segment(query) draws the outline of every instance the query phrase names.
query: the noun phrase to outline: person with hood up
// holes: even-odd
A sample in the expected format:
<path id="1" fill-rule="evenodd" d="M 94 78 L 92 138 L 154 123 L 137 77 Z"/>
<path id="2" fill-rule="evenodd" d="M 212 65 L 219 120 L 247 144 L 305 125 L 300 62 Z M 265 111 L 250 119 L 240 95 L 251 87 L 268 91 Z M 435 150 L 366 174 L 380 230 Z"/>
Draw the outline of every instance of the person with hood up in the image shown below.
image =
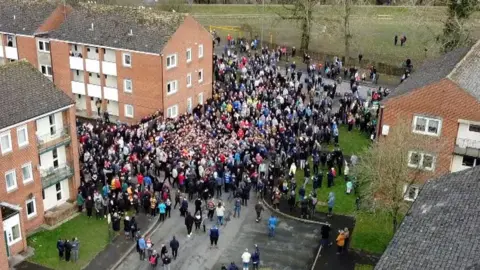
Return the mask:
<path id="1" fill-rule="evenodd" d="M 274 237 L 275 235 L 275 230 L 278 220 L 273 214 L 269 219 L 268 222 L 269 235 L 270 237 Z"/>
<path id="2" fill-rule="evenodd" d="M 172 255 L 174 260 L 176 260 L 178 254 L 179 244 L 178 239 L 177 241 L 174 235 L 172 239 L 170 242 L 170 247 L 172 250 Z"/>
<path id="3" fill-rule="evenodd" d="M 332 216 L 333 208 L 335 204 L 335 196 L 333 192 L 330 192 L 329 195 L 327 205 L 328 203 L 328 212 L 327 216 L 330 217 Z"/>

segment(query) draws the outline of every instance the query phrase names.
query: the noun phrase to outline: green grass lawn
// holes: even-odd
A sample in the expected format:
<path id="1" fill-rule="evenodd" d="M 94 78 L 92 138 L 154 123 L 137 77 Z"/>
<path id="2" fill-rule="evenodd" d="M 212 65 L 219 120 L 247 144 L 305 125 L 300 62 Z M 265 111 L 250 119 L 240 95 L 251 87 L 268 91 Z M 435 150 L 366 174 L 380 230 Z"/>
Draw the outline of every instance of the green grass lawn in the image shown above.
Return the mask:
<path id="1" fill-rule="evenodd" d="M 358 212 L 356 215 L 356 223 L 354 231 L 352 235 L 351 247 L 357 249 L 371 253 L 378 254 L 383 253 L 393 236 L 392 223 L 390 215 L 384 212 L 371 213 L 363 212 Z"/>
<path id="2" fill-rule="evenodd" d="M 356 264 L 355 266 L 355 270 L 373 270 L 374 268 L 374 266 L 370 265 L 360 264 Z"/>
<path id="3" fill-rule="evenodd" d="M 35 263 L 54 269 L 67 269 L 72 270 L 81 269 L 89 263 L 99 252 L 103 250 L 108 243 L 108 228 L 105 220 L 89 219 L 84 215 L 80 215 L 51 231 L 42 231 L 33 235 L 28 238 L 28 245 L 35 249 L 34 255 L 28 259 Z M 80 240 L 79 259 L 78 263 L 59 261 L 56 245 L 59 238 L 71 240 L 74 236 Z"/>

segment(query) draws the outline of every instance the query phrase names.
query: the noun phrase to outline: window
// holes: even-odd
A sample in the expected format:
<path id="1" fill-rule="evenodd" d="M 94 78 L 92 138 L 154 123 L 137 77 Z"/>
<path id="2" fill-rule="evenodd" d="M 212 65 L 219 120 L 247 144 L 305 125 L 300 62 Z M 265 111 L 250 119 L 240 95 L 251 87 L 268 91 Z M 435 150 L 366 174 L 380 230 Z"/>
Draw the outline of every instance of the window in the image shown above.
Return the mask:
<path id="1" fill-rule="evenodd" d="M 58 156 L 58 152 L 57 148 L 54 148 L 52 151 L 53 162 L 53 166 L 54 168 L 58 168 L 59 166 Z"/>
<path id="2" fill-rule="evenodd" d="M 408 166 L 414 168 L 431 171 L 435 170 L 434 169 L 435 158 L 432 154 L 418 152 L 410 151 L 409 153 Z"/>
<path id="3" fill-rule="evenodd" d="M 190 113 L 192 112 L 192 99 L 190 96 L 187 100 L 187 112 Z"/>
<path id="4" fill-rule="evenodd" d="M 38 50 L 44 52 L 50 52 L 50 43 L 47 41 L 39 40 L 38 43 Z"/>
<path id="5" fill-rule="evenodd" d="M 191 62 L 192 60 L 192 52 L 191 48 L 188 48 L 186 52 L 186 59 L 187 63 Z"/>
<path id="6" fill-rule="evenodd" d="M 31 218 L 35 216 L 36 216 L 36 205 L 35 198 L 33 198 L 28 200 L 27 199 L 26 204 L 27 218 Z"/>
<path id="7" fill-rule="evenodd" d="M 198 81 L 199 83 L 203 82 L 203 69 L 202 69 L 198 71 Z"/>
<path id="8" fill-rule="evenodd" d="M 414 128 L 413 132 L 426 135 L 437 136 L 440 134 L 441 126 L 441 120 L 437 119 L 418 116 L 414 116 Z"/>
<path id="9" fill-rule="evenodd" d="M 10 170 L 5 173 L 5 177 L 6 187 L 7 192 L 11 191 L 17 188 L 16 174 L 15 170 Z"/>
<path id="10" fill-rule="evenodd" d="M 414 201 L 417 197 L 419 192 L 419 188 L 417 185 L 413 185 L 407 186 L 409 185 L 404 185 L 404 200 L 410 201 Z"/>
<path id="11" fill-rule="evenodd" d="M 177 63 L 177 61 L 176 54 L 172 54 L 172 55 L 167 56 L 166 62 L 167 68 L 168 69 L 176 67 Z"/>
<path id="12" fill-rule="evenodd" d="M 33 176 L 32 167 L 31 163 L 26 163 L 28 164 L 24 164 L 21 168 L 22 168 L 22 173 L 23 183 L 27 183 L 33 181 Z"/>
<path id="13" fill-rule="evenodd" d="M 167 117 L 170 118 L 174 118 L 178 116 L 178 105 L 176 105 L 169 107 L 167 110 Z"/>
<path id="14" fill-rule="evenodd" d="M 123 53 L 123 66 L 127 67 L 131 67 L 131 55 L 127 53 Z"/>
<path id="15" fill-rule="evenodd" d="M 474 167 L 480 165 L 480 158 L 477 158 L 469 156 L 463 156 L 462 165 L 465 166 L 470 167 Z"/>
<path id="16" fill-rule="evenodd" d="M 0 134 L 0 139 L 1 153 L 4 154 L 5 154 L 12 151 L 12 147 L 11 138 L 10 132 L 6 132 L 2 134 Z"/>
<path id="17" fill-rule="evenodd" d="M 52 71 L 52 67 L 47 65 L 41 65 L 41 70 L 42 74 L 46 75 L 47 77 L 51 77 L 53 73 Z"/>
<path id="18" fill-rule="evenodd" d="M 198 94 L 198 103 L 199 105 L 203 105 L 204 101 L 203 100 L 203 93 L 199 93 L 201 94 Z"/>
<path id="19" fill-rule="evenodd" d="M 28 135 L 27 126 L 23 126 L 19 128 L 17 128 L 17 136 L 18 146 L 21 147 L 25 146 L 29 144 L 28 137 Z"/>
<path id="20" fill-rule="evenodd" d="M 131 93 L 132 93 L 133 89 L 132 80 L 130 79 L 124 79 L 124 92 Z"/>
<path id="21" fill-rule="evenodd" d="M 51 136 L 56 135 L 57 132 L 56 127 L 56 119 L 54 114 L 50 115 L 49 116 L 50 132 Z"/>
<path id="22" fill-rule="evenodd" d="M 62 189 L 60 181 L 59 183 L 56 183 L 56 193 L 57 201 L 63 200 L 62 199 Z"/>
<path id="23" fill-rule="evenodd" d="M 192 85 L 192 74 L 190 73 L 188 73 L 186 79 L 187 87 L 191 87 Z"/>
<path id="24" fill-rule="evenodd" d="M 198 57 L 201 58 L 203 57 L 203 44 L 200 44 L 198 47 Z"/>
<path id="25" fill-rule="evenodd" d="M 469 127 L 469 131 L 474 132 L 480 133 L 480 126 L 478 125 L 471 125 L 470 123 Z"/>
<path id="26" fill-rule="evenodd" d="M 16 243 L 17 241 L 21 239 L 20 236 L 20 224 L 15 224 L 17 225 L 12 226 L 11 230 L 12 232 L 12 241 L 11 239 L 10 244 Z"/>
<path id="27" fill-rule="evenodd" d="M 134 109 L 132 105 L 126 104 L 125 105 L 125 117 L 132 118 L 134 117 Z"/>
<path id="28" fill-rule="evenodd" d="M 169 95 L 177 92 L 178 88 L 177 87 L 178 85 L 176 79 L 175 81 L 171 81 L 167 83 L 167 95 Z"/>

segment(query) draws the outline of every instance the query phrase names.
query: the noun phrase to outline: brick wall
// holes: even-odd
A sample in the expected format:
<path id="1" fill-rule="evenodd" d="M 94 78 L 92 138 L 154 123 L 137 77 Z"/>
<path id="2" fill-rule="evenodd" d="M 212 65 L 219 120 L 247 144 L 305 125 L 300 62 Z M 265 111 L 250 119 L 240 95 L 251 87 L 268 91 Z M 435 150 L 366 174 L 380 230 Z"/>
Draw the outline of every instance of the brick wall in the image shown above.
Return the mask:
<path id="1" fill-rule="evenodd" d="M 177 67 L 168 70 L 164 69 L 164 93 L 165 97 L 164 104 L 164 111 L 165 115 L 168 107 L 178 104 L 180 113 L 186 112 L 188 98 L 192 96 L 192 107 L 194 108 L 198 103 L 198 94 L 203 92 L 204 98 L 204 102 L 211 97 L 212 92 L 213 68 L 212 56 L 213 54 L 213 47 L 211 35 L 206 29 L 190 16 L 187 16 L 184 22 L 172 37 L 163 50 L 163 67 L 166 67 L 166 59 L 168 55 L 177 53 Z M 167 82 L 173 80 L 178 80 L 179 84 L 177 93 L 167 96 L 166 87 Z M 189 63 L 186 62 L 186 52 L 188 48 L 192 48 L 192 61 Z M 192 88 L 187 88 L 187 84 L 186 77 L 188 73 L 192 73 Z M 203 44 L 203 58 L 198 58 L 198 45 Z M 198 71 L 203 69 L 203 83 L 198 83 Z"/>
<path id="2" fill-rule="evenodd" d="M 76 198 L 77 190 L 80 185 L 80 176 L 79 153 L 78 142 L 76 130 L 76 121 L 75 123 L 76 115 L 75 117 L 76 111 L 75 106 L 70 107 L 64 114 L 65 127 L 67 124 L 70 129 L 71 141 L 70 145 L 67 149 L 67 161 L 71 163 L 74 169 L 74 173 L 73 177 L 70 182 L 70 189 L 69 193 L 70 195 L 70 199 L 75 200 Z"/>
<path id="3" fill-rule="evenodd" d="M 3 222 L 0 222 L 0 264 L 1 268 L 0 269 L 8 269 L 8 260 L 6 247 L 5 242 L 6 244 L 6 240 L 4 236 Z M 0 210 L 0 220 L 3 220 L 2 214 Z"/>
<path id="4" fill-rule="evenodd" d="M 37 30 L 36 32 L 46 32 L 54 30 L 58 28 L 64 22 L 66 17 L 72 10 L 73 9 L 69 6 L 59 5 L 42 24 Z"/>
<path id="5" fill-rule="evenodd" d="M 56 87 L 64 91 L 65 93 L 73 98 L 71 87 L 71 71 L 69 61 L 69 56 L 70 48 L 68 43 L 50 40 L 51 52 L 51 56 L 53 75 L 53 79 Z"/>
<path id="6" fill-rule="evenodd" d="M 413 118 L 415 114 L 436 117 L 442 119 L 442 125 L 439 140 L 443 149 L 437 150 L 440 156 L 437 156 L 434 175 L 438 176 L 449 172 L 454 148 L 458 130 L 458 119 L 462 119 L 474 121 L 480 121 L 480 104 L 478 100 L 462 89 L 455 83 L 448 79 L 443 79 L 435 83 L 415 90 L 407 94 L 387 100 L 384 105 L 383 125 L 389 125 L 392 130 L 398 118 L 405 118 L 413 123 Z M 426 173 L 422 178 L 424 181 L 433 176 Z M 424 150 L 428 152 L 428 145 Z M 418 135 L 422 137 L 428 135 Z"/>
<path id="7" fill-rule="evenodd" d="M 30 63 L 36 68 L 40 68 L 38 66 L 37 51 L 36 41 L 34 37 L 20 36 L 16 36 L 16 37 L 18 52 L 19 59 L 25 59 Z"/>
<path id="8" fill-rule="evenodd" d="M 17 128 L 11 128 L 10 133 L 13 147 L 13 151 L 6 154 L 0 157 L 0 170 L 2 178 L 7 171 L 15 169 L 17 184 L 17 189 L 9 192 L 6 191 L 5 180 L 2 180 L 3 185 L 0 186 L 0 197 L 2 200 L 11 204 L 18 205 L 23 209 L 21 215 L 25 220 L 24 227 L 27 232 L 35 229 L 43 223 L 43 214 L 44 216 L 42 193 L 42 185 L 38 169 L 39 159 L 37 148 L 35 130 L 35 122 L 33 121 L 27 122 L 29 144 L 21 148 L 18 147 L 17 136 Z M 31 162 L 34 181 L 23 184 L 22 171 L 21 167 L 25 164 Z M 26 201 L 31 195 L 35 197 L 36 203 L 36 216 L 29 219 L 27 218 Z"/>

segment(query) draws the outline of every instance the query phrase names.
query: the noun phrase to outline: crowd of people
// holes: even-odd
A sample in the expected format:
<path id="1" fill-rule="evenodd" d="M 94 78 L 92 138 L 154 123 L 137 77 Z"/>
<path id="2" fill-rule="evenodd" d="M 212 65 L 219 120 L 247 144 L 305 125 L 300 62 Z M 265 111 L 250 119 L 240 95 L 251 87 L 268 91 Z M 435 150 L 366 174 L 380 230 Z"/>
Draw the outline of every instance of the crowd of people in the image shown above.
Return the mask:
<path id="1" fill-rule="evenodd" d="M 159 112 L 145 118 L 137 125 L 114 124 L 100 121 L 95 123 L 77 123 L 80 144 L 81 170 L 81 185 L 78 190 L 77 203 L 79 212 L 85 207 L 88 217 L 111 218 L 112 230 L 119 231 L 123 220 L 125 237 L 137 241 L 137 250 L 143 260 L 150 245 L 141 235 L 134 215 L 141 212 L 163 221 L 171 217 L 171 212 L 178 207 L 181 215 L 185 217 L 188 238 L 192 233 L 193 225 L 199 230 L 203 220 L 202 209 L 206 209 L 210 220 L 216 215 L 219 227 L 224 223 L 225 205 L 221 199 L 222 193 L 227 192 L 234 201 L 234 216 L 239 216 L 241 207 L 247 206 L 252 192 L 260 198 L 271 195 L 273 205 L 277 206 L 282 196 L 292 198 L 295 206 L 296 192 L 300 192 L 300 204 L 307 209 L 317 202 L 316 193 L 305 194 L 304 186 L 297 188 L 295 177 L 298 168 L 303 171 L 307 182 L 312 179 L 315 190 L 322 185 L 323 172 L 319 168 L 320 164 L 329 168 L 327 185 L 332 186 L 337 170 L 340 175 L 346 164 L 339 142 L 339 124 L 347 124 L 349 132 L 355 126 L 370 134 L 375 134 L 375 112 L 364 106 L 365 102 L 358 93 L 357 69 L 346 69 L 345 75 L 353 77 L 352 93 L 337 94 L 337 82 L 324 78 L 333 76 L 332 70 L 342 70 L 342 62 L 338 59 L 324 65 L 308 65 L 307 70 L 299 70 L 294 61 L 284 66 L 279 63 L 282 51 L 261 48 L 256 42 L 251 50 L 243 49 L 243 53 L 237 52 L 238 44 L 230 41 L 222 55 L 214 55 L 214 83 L 213 96 L 204 104 L 200 104 L 191 111 L 172 119 Z M 163 249 L 159 254 L 154 250 L 146 257 L 155 266 L 159 257 L 165 265 L 169 265 L 172 258 Z M 219 235 L 218 227 L 214 226 L 209 231 L 212 246 L 216 246 Z M 268 227 L 272 238 L 277 221 L 268 220 Z M 256 203 L 257 221 L 261 219 L 262 205 Z M 313 157 L 313 174 L 307 162 L 308 157 Z M 188 209 L 189 204 L 196 206 L 193 215 Z M 334 199 L 329 198 L 330 212 L 333 207 Z M 327 145 L 335 145 L 335 151 L 329 151 Z M 334 109 L 334 103 L 339 102 L 339 109 Z M 307 216 L 312 212 L 307 210 L 303 214 Z"/>

